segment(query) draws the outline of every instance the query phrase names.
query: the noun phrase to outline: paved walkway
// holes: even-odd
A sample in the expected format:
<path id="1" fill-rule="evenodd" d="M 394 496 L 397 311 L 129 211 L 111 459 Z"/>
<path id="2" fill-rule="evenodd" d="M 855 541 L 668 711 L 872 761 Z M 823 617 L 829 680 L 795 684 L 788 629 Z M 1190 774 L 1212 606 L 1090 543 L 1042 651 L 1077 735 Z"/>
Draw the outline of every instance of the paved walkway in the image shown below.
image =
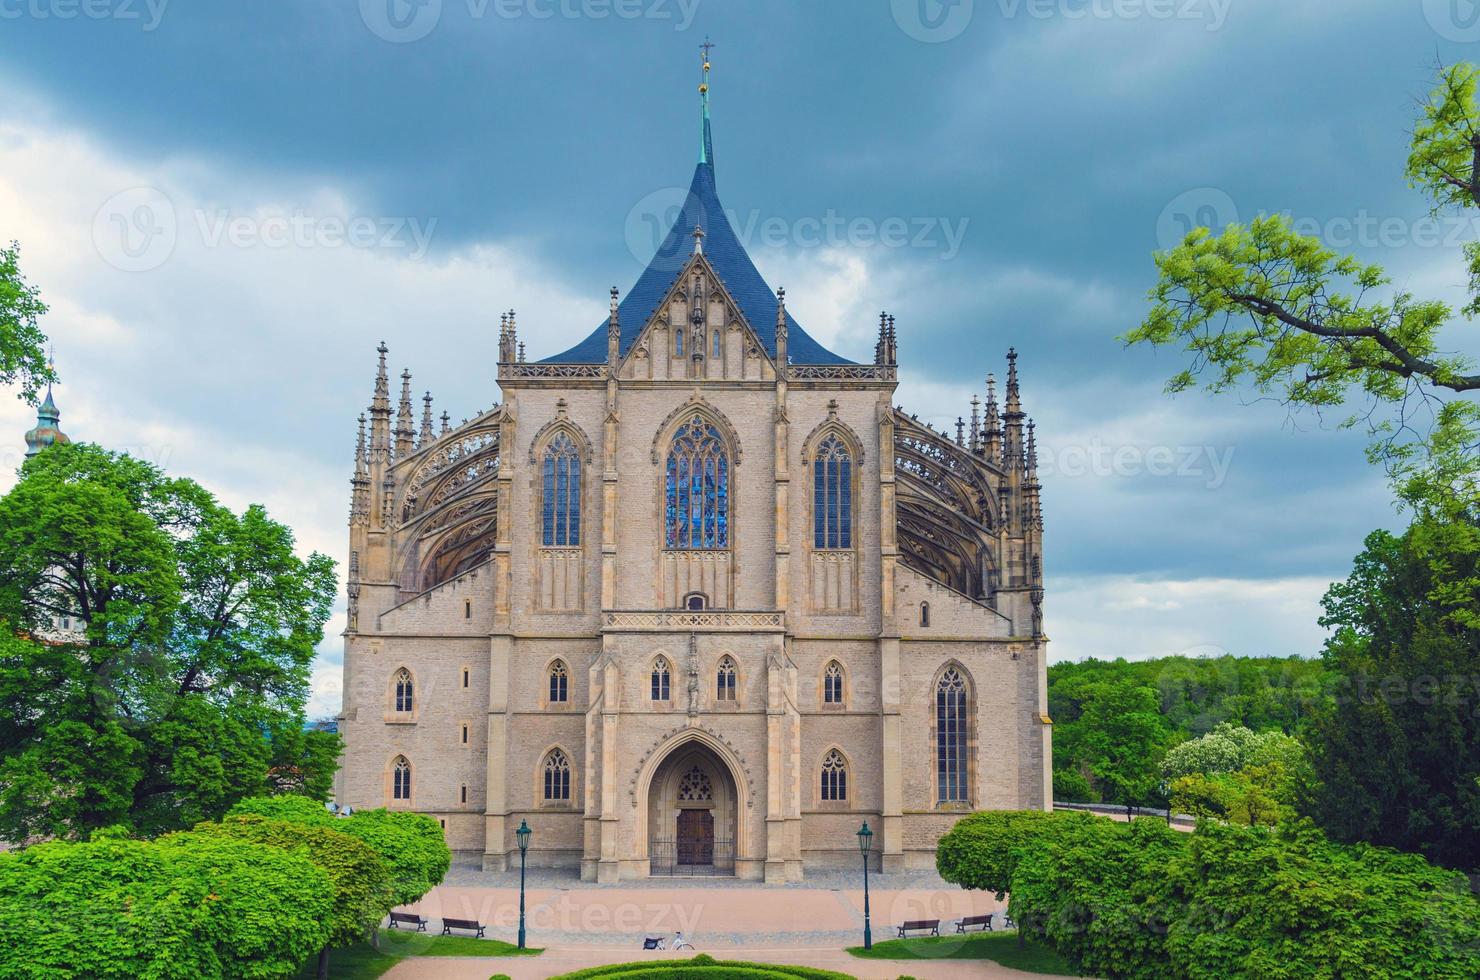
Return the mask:
<path id="1" fill-rule="evenodd" d="M 548 949 L 542 956 L 527 958 L 438 958 L 406 959 L 384 975 L 382 980 L 486 980 L 496 973 L 506 973 L 513 980 L 538 980 L 579 969 L 611 963 L 689 957 L 690 953 L 646 952 L 640 950 Z M 1044 980 L 1043 975 L 1008 969 L 986 960 L 933 961 L 912 960 L 869 960 L 856 958 L 838 949 L 737 948 L 724 951 L 723 958 L 799 965 L 833 970 L 865 980 L 894 980 L 904 974 L 924 980 Z"/>
<path id="2" fill-rule="evenodd" d="M 603 946 L 640 952 L 643 936 L 670 936 L 681 930 L 699 950 L 727 956 L 734 948 L 837 949 L 862 942 L 863 894 L 858 874 L 814 873 L 803 883 L 775 887 L 732 879 L 673 879 L 600 886 L 580 882 L 576 875 L 544 872 L 531 878 L 526 890 L 526 920 L 529 945 L 558 949 Z M 894 926 L 907 919 L 937 918 L 946 923 L 962 916 L 999 911 L 1001 906 L 991 894 L 961 890 L 929 872 L 870 876 L 870 911 L 876 939 L 891 938 Z M 460 870 L 410 908 L 433 920 L 433 932 L 443 916 L 478 920 L 490 926 L 490 937 L 513 940 L 518 926 L 518 876 Z"/>

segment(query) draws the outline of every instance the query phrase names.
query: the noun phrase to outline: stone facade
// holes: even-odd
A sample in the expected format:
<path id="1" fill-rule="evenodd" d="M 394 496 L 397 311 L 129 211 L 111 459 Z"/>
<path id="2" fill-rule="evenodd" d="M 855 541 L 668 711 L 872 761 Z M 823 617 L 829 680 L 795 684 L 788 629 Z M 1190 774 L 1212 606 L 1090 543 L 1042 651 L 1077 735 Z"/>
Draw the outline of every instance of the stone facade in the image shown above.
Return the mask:
<path id="1" fill-rule="evenodd" d="M 428 395 L 417 426 L 407 374 L 393 411 L 384 347 L 368 422 L 362 417 L 352 489 L 349 598 L 339 803 L 414 809 L 442 820 L 452 849 L 496 869 L 518 859 L 513 830 L 529 821 L 531 865 L 580 867 L 584 878 L 605 881 L 702 868 L 770 881 L 799 880 L 807 868 L 856 863 L 859 824 L 874 828 L 875 868 L 930 866 L 937 837 L 970 808 L 1046 808 L 1050 799 L 1050 724 L 1046 714 L 1041 528 L 1031 429 L 1020 409 L 1015 360 L 1011 361 L 1003 413 L 992 390 L 950 438 L 894 407 L 897 336 L 892 318 L 882 317 L 874 364 L 802 361 L 788 349 L 819 350 L 770 291 L 770 315 L 756 314 L 756 275 L 714 204 L 712 158 L 701 162 L 689 204 L 659 255 L 669 264 L 660 301 L 612 303 L 607 323 L 575 352 L 526 363 L 512 312 L 503 318 L 498 375 L 503 401 L 458 427 L 434 427 Z M 670 546 L 669 456 L 686 425 L 711 433 L 724 459 L 723 532 L 695 547 Z M 848 459 L 845 512 L 820 501 L 815 462 L 825 442 Z M 850 525 L 851 534 L 818 548 L 818 506 Z M 942 724 L 956 727 L 951 779 L 938 773 Z M 944 715 L 942 682 L 963 687 L 961 706 Z M 823 766 L 842 758 L 844 780 L 824 793 Z M 552 487 L 568 522 L 557 528 L 547 516 Z"/>

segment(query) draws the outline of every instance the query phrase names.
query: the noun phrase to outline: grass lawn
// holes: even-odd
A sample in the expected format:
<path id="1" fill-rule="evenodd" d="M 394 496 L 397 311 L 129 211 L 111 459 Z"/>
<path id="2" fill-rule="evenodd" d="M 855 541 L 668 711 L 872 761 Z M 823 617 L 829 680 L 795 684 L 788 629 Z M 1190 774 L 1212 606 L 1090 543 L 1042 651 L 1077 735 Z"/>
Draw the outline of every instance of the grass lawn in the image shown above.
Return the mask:
<path id="1" fill-rule="evenodd" d="M 874 943 L 872 949 L 866 950 L 861 947 L 850 947 L 847 952 L 861 958 L 910 960 L 951 959 L 988 959 L 1010 968 L 1036 973 L 1073 976 L 1077 973 L 1068 962 L 1050 947 L 1030 939 L 1020 949 L 1016 932 L 986 932 L 960 936 L 925 937 L 887 940 Z"/>
<path id="2" fill-rule="evenodd" d="M 437 936 L 389 930 L 380 930 L 380 951 L 374 950 L 368 942 L 333 950 L 330 955 L 330 980 L 372 980 L 381 976 L 402 959 L 413 956 L 434 957 L 491 957 L 525 955 L 537 955 L 542 949 L 518 950 L 516 945 L 498 940 L 480 939 L 464 936 Z M 313 957 L 300 968 L 294 980 L 312 980 L 316 975 L 318 957 Z"/>

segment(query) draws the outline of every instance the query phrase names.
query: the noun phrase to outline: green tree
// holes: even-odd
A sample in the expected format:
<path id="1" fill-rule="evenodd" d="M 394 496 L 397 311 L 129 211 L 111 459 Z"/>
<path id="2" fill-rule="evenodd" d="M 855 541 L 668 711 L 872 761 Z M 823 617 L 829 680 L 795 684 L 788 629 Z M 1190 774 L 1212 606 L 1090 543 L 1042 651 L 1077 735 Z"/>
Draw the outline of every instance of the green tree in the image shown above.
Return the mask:
<path id="1" fill-rule="evenodd" d="M 333 906 L 327 922 L 329 933 L 319 953 L 318 977 L 327 980 L 330 947 L 350 945 L 367 937 L 394 905 L 387 867 L 373 848 L 357 838 L 330 827 L 267 819 L 252 814 L 227 817 L 220 823 L 201 823 L 192 830 L 162 837 L 161 844 L 190 848 L 199 847 L 202 841 L 221 839 L 241 840 L 305 856 L 330 877 L 333 888 Z"/>
<path id="2" fill-rule="evenodd" d="M 1159 763 L 1172 738 L 1172 731 L 1159 712 L 1156 690 L 1131 680 L 1108 680 L 1089 683 L 1083 689 L 1079 718 L 1058 727 L 1056 739 L 1063 738 L 1067 757 L 1085 762 L 1106 801 L 1125 805 L 1128 814 L 1134 806 L 1149 805 L 1157 799 L 1160 782 Z"/>
<path id="3" fill-rule="evenodd" d="M 1480 612 L 1466 590 L 1447 592 L 1435 569 L 1448 565 L 1454 578 L 1466 579 L 1479 573 L 1480 556 L 1466 549 L 1444 553 L 1440 563 L 1420 528 L 1398 537 L 1382 530 L 1370 535 L 1349 579 L 1332 587 L 1325 598 L 1323 624 L 1336 630 L 1325 651 L 1325 660 L 1346 678 L 1339 696 L 1317 722 L 1312 739 L 1313 763 L 1319 784 L 1309 811 L 1330 834 L 1343 841 L 1365 840 L 1423 853 L 1437 863 L 1471 869 L 1480 868 L 1480 693 L 1476 688 L 1475 665 L 1480 662 L 1480 628 L 1470 625 L 1475 616 L 1453 616 L 1457 607 Z"/>
<path id="4" fill-rule="evenodd" d="M 0 247 L 0 383 L 10 385 L 19 382 L 21 386 L 21 398 L 34 404 L 41 386 L 56 379 L 44 351 L 46 339 L 38 324 L 39 318 L 47 312 L 47 306 L 41 301 L 38 288 L 26 282 L 19 268 L 19 243 L 13 242 L 8 248 Z"/>
<path id="5" fill-rule="evenodd" d="M 332 561 L 319 554 L 298 558 L 291 532 L 255 506 L 235 515 L 193 481 L 167 477 L 150 464 L 89 445 L 58 445 L 27 461 L 16 486 L 0 500 L 0 617 L 22 627 L 41 627 L 58 615 L 86 623 L 86 642 L 64 650 L 11 640 L 0 646 L 0 693 L 34 709 L 0 726 L 0 836 L 13 840 L 80 833 L 121 821 L 147 833 L 177 828 L 219 815 L 238 799 L 280 787 L 323 793 L 337 757 L 337 736 L 303 730 L 310 666 L 337 588 Z"/>
<path id="6" fill-rule="evenodd" d="M 51 842 L 0 855 L 0 978 L 7 980 L 53 980 L 80 976 L 100 980 L 247 980 L 289 977 L 325 941 L 331 909 L 331 879 L 306 857 L 237 840 L 197 840 L 188 848 L 101 835 L 94 842 Z"/>

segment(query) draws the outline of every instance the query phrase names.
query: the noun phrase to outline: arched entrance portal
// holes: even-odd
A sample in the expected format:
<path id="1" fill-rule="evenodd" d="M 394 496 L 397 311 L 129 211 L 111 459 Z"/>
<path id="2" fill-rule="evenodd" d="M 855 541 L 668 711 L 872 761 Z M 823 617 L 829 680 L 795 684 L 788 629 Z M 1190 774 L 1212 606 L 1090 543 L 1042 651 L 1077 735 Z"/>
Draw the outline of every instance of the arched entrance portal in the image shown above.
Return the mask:
<path id="1" fill-rule="evenodd" d="M 656 769 L 650 786 L 648 803 L 649 873 L 653 875 L 734 875 L 737 829 L 737 792 L 728 766 L 707 746 L 691 742 L 676 749 Z"/>

